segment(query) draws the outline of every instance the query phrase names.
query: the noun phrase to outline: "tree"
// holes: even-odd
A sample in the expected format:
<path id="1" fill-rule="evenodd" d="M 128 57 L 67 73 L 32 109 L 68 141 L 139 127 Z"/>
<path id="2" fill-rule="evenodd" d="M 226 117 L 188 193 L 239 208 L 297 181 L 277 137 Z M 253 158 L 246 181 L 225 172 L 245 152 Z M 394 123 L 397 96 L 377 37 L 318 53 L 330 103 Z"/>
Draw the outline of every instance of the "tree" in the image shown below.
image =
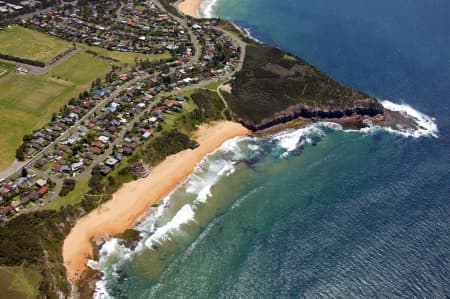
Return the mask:
<path id="1" fill-rule="evenodd" d="M 24 149 L 24 145 L 22 144 L 16 151 L 16 157 L 19 161 L 23 161 L 25 160 Z"/>
<path id="2" fill-rule="evenodd" d="M 22 167 L 21 173 L 21 177 L 28 177 L 28 170 L 24 167 L 23 169 Z"/>
<path id="3" fill-rule="evenodd" d="M 23 136 L 23 142 L 26 143 L 31 141 L 32 139 L 32 135 L 28 134 L 27 134 Z"/>

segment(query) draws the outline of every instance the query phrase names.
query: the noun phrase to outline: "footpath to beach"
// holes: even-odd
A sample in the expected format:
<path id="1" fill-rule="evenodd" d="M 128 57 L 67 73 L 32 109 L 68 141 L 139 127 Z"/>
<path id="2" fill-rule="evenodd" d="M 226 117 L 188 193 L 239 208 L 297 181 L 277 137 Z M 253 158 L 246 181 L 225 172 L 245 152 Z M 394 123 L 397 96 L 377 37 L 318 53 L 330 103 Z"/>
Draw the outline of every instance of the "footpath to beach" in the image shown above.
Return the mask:
<path id="1" fill-rule="evenodd" d="M 232 138 L 249 134 L 248 130 L 238 123 L 227 121 L 222 121 L 207 125 L 202 125 L 196 133 L 195 138 L 200 146 L 193 150 L 186 150 L 171 156 L 153 169 L 148 177 L 125 184 L 114 194 L 112 199 L 79 220 L 64 241 L 63 250 L 64 263 L 68 272 L 68 277 L 71 282 L 75 282 L 80 278 L 80 274 L 85 270 L 87 261 L 92 255 L 92 249 L 91 240 L 96 240 L 106 235 L 116 235 L 133 226 L 140 216 L 146 212 L 152 204 L 157 203 L 175 188 L 181 182 L 192 173 L 196 166 L 203 158 L 217 149 L 226 141 Z"/>

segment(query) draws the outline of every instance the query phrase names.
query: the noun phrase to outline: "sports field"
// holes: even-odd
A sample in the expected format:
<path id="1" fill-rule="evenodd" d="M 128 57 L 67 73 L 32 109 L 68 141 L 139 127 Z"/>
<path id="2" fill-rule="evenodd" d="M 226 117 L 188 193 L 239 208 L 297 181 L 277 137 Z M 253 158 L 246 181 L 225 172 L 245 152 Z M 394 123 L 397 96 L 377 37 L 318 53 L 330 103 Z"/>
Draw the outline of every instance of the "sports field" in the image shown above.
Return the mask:
<path id="1" fill-rule="evenodd" d="M 31 30 L 17 25 L 8 27 L 0 31 L 0 53 L 17 57 L 29 59 L 46 63 L 61 53 L 71 48 L 73 44 L 34 30 Z"/>
<path id="2" fill-rule="evenodd" d="M 0 133 L 0 149 L 0 170 L 8 167 L 15 158 L 15 151 L 20 144 L 24 135 L 28 134 L 46 124 L 51 118 L 52 113 L 57 111 L 73 97 L 77 97 L 80 92 L 90 88 L 90 84 L 98 77 L 102 78 L 110 68 L 110 64 L 104 60 L 82 52 L 55 68 L 49 73 L 43 76 L 13 74 L 0 80 Z"/>
<path id="3" fill-rule="evenodd" d="M 171 57 L 169 53 L 157 55 L 149 55 L 109 51 L 102 48 L 77 45 L 81 49 L 94 51 L 99 55 L 95 56 L 82 51 L 51 70 L 46 74 L 41 76 L 13 74 L 6 76 L 4 75 L 14 69 L 14 65 L 6 64 L 4 68 L 0 63 L 0 133 L 0 171 L 6 168 L 15 160 L 15 151 L 21 143 L 24 135 L 42 127 L 50 120 L 53 113 L 58 111 L 63 105 L 67 104 L 70 98 L 77 97 L 79 93 L 90 88 L 91 82 L 98 78 L 103 79 L 105 75 L 110 69 L 113 62 L 98 56 L 109 57 L 118 60 L 121 65 L 134 65 L 136 57 L 140 59 L 158 60 Z M 39 32 L 18 26 L 12 26 L 0 32 L 0 53 L 7 54 L 29 59 L 45 61 L 50 59 L 69 48 L 72 44 Z M 1 72 L 2 68 L 7 71 L 2 77 Z"/>

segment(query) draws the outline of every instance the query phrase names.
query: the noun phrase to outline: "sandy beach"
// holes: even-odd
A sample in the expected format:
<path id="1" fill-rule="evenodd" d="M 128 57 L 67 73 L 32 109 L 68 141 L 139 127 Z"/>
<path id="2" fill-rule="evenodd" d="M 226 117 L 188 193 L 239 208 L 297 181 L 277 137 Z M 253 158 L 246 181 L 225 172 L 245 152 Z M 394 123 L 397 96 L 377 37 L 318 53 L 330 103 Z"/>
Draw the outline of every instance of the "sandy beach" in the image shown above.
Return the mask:
<path id="1" fill-rule="evenodd" d="M 229 139 L 248 134 L 248 130 L 238 123 L 224 121 L 206 125 L 202 125 L 196 133 L 196 139 L 201 146 L 193 150 L 186 150 L 171 156 L 153 169 L 148 177 L 125 184 L 114 194 L 112 199 L 79 220 L 64 241 L 63 250 L 63 257 L 70 281 L 77 281 L 82 271 L 86 269 L 86 263 L 92 255 L 91 240 L 96 240 L 106 235 L 116 235 L 131 227 L 148 209 L 150 205 L 158 202 L 188 176 L 192 173 L 196 165 L 207 155 L 211 153 Z"/>
<path id="2" fill-rule="evenodd" d="M 199 13 L 198 15 L 198 10 L 203 0 L 183 0 L 185 1 L 181 1 L 177 6 L 177 9 L 186 15 L 192 16 L 192 17 L 196 18 L 200 18 Z"/>

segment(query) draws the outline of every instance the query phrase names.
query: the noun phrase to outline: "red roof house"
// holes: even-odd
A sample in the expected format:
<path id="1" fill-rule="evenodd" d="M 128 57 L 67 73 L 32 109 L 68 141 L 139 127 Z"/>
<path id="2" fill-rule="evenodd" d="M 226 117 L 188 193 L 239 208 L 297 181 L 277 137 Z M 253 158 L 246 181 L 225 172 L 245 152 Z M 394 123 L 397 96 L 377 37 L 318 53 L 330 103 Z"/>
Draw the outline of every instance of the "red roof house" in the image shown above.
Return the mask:
<path id="1" fill-rule="evenodd" d="M 41 196 L 45 195 L 48 191 L 49 190 L 48 186 L 44 186 L 42 187 L 38 190 L 38 194 Z"/>

